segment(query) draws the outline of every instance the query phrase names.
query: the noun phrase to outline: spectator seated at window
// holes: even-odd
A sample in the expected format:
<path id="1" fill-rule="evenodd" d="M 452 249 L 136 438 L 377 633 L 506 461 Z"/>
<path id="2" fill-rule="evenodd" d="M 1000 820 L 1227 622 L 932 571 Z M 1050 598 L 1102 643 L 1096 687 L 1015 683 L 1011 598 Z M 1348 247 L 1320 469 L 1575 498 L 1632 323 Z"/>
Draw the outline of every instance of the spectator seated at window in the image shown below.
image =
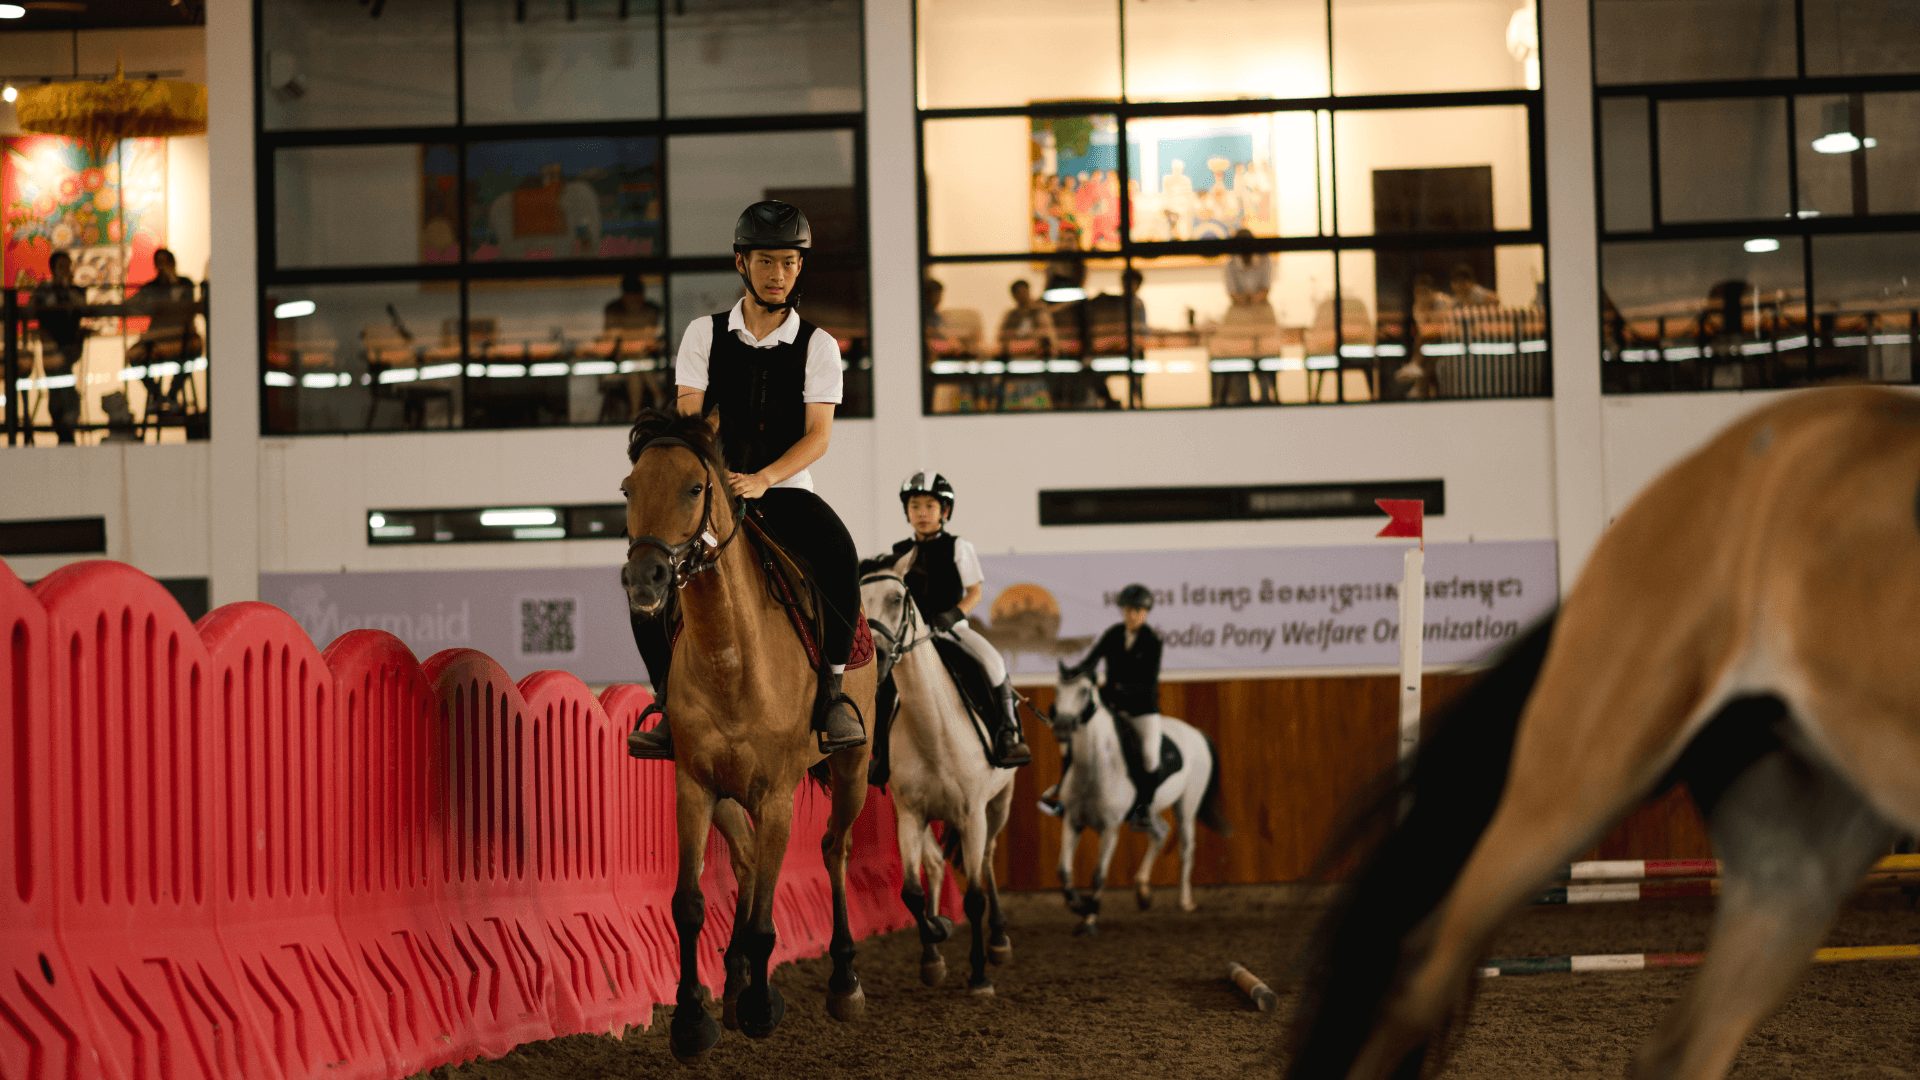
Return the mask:
<path id="1" fill-rule="evenodd" d="M 49 261 L 50 279 L 34 287 L 29 302 L 30 312 L 39 329 L 42 372 L 48 378 L 75 374 L 83 354 L 86 329 L 82 318 L 88 311 L 85 290 L 74 283 L 73 259 L 67 251 L 55 251 Z M 49 418 L 60 444 L 75 444 L 81 396 L 76 386 L 48 387 L 47 395 Z M 20 359 L 23 375 L 31 362 L 31 357 L 23 353 Z"/>
<path id="2" fill-rule="evenodd" d="M 154 255 L 156 277 L 127 299 L 124 306 L 125 314 L 131 317 L 145 317 L 150 321 L 140 339 L 130 347 L 128 361 L 137 364 L 198 358 L 204 349 L 196 325 L 197 313 L 194 282 L 178 274 L 175 256 L 169 249 L 159 248 Z"/>
<path id="3" fill-rule="evenodd" d="M 1499 304 L 1499 297 L 1494 291 L 1480 284 L 1472 267 L 1465 263 L 1455 264 L 1450 276 L 1451 298 L 1456 307 L 1490 306 Z"/>
<path id="4" fill-rule="evenodd" d="M 626 339 L 651 340 L 658 338 L 662 317 L 661 307 L 647 298 L 643 279 L 640 274 L 630 272 L 622 276 L 620 296 L 609 302 L 604 309 L 603 336 Z"/>
<path id="5" fill-rule="evenodd" d="M 1053 322 L 1047 307 L 1034 298 L 1030 282 L 1020 278 L 1009 287 L 1014 306 L 1003 316 L 998 333 L 1002 353 L 1007 356 L 1024 356 L 1047 355 L 1052 353 L 1055 335 Z"/>

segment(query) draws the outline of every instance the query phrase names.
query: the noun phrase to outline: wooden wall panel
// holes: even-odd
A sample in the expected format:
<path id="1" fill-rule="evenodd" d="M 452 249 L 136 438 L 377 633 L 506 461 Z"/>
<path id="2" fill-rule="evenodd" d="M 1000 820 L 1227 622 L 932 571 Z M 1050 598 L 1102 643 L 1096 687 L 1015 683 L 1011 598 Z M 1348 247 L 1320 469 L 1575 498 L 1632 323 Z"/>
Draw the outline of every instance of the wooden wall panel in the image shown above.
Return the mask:
<path id="1" fill-rule="evenodd" d="M 1394 762 L 1398 708 L 1397 680 L 1389 675 L 1167 683 L 1161 688 L 1163 712 L 1189 721 L 1213 739 L 1222 760 L 1223 811 L 1235 831 L 1225 839 L 1201 828 L 1194 875 L 1195 884 L 1289 882 L 1310 878 L 1333 829 L 1353 799 Z M 1026 728 L 1035 763 L 1019 772 L 1012 816 L 1001 840 L 995 866 L 1003 889 L 1056 889 L 1061 823 L 1038 812 L 1035 800 L 1060 774 L 1059 748 L 1046 724 L 1030 719 Z M 1709 854 L 1703 826 L 1683 792 L 1675 791 L 1643 808 L 1620 825 L 1591 855 L 1606 858 L 1704 857 Z M 1130 883 L 1146 844 L 1143 836 L 1124 829 L 1109 882 Z M 1446 673 L 1425 678 L 1424 695 L 1429 711 L 1442 705 L 1471 677 Z M 1076 880 L 1085 885 L 1095 860 L 1098 841 L 1088 833 L 1078 849 Z M 1177 877 L 1177 859 L 1170 844 L 1152 875 L 1157 885 L 1173 884 Z M 1051 704 L 1050 688 L 1028 692 L 1043 713 Z"/>

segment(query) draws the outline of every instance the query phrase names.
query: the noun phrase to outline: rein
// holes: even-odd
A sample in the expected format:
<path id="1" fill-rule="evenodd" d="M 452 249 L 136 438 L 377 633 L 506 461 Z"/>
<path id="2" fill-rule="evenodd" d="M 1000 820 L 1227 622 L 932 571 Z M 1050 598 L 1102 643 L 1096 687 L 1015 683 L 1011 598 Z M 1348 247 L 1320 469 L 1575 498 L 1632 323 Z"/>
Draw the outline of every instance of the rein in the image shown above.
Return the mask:
<path id="1" fill-rule="evenodd" d="M 711 468 L 700 449 L 680 438 L 663 436 L 647 443 L 640 449 L 640 454 L 659 447 L 680 447 L 688 450 L 702 461 L 705 477 L 700 518 L 693 534 L 685 540 L 673 544 L 651 534 L 630 538 L 627 557 L 630 561 L 638 549 L 650 547 L 660 550 L 666 557 L 674 578 L 675 590 L 683 588 L 691 579 L 714 568 L 722 552 L 741 532 L 744 508 L 735 501 L 733 527 L 725 539 L 719 539 L 713 534 L 711 515 L 714 481 Z"/>
<path id="2" fill-rule="evenodd" d="M 913 626 L 918 620 L 918 608 L 909 597 L 903 605 L 905 615 L 897 631 L 872 618 L 867 619 L 870 632 L 884 640 L 885 670 L 890 670 L 907 654 L 933 637 L 931 628 L 917 637 L 912 636 Z M 904 593 L 907 589 L 904 580 L 894 573 L 873 573 L 860 578 L 861 587 L 876 581 L 894 581 Z"/>

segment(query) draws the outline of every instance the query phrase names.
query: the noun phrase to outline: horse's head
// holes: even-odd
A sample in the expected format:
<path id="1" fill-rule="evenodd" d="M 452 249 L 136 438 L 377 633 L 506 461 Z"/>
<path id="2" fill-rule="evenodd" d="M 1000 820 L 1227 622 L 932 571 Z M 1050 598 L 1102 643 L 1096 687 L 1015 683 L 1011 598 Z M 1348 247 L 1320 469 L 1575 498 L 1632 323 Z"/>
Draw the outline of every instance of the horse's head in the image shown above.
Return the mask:
<path id="1" fill-rule="evenodd" d="M 913 632 L 912 627 L 919 614 L 903 579 L 917 554 L 917 548 L 896 560 L 884 556 L 864 561 L 861 568 L 861 602 L 870 629 L 880 642 L 881 669 L 878 676 L 884 680 L 892 665 L 897 662 Z"/>
<path id="2" fill-rule="evenodd" d="M 1059 665 L 1059 675 L 1050 722 L 1054 735 L 1062 742 L 1069 740 L 1073 733 L 1091 720 L 1099 708 L 1098 688 L 1090 674 L 1075 674 L 1062 661 Z"/>
<path id="3" fill-rule="evenodd" d="M 700 417 L 683 417 L 651 409 L 644 411 L 631 429 L 629 445 L 630 470 L 620 487 L 626 499 L 626 530 L 630 546 L 621 576 L 631 612 L 648 616 L 660 611 L 673 591 L 689 577 L 711 566 L 717 552 L 739 526 L 714 430 Z"/>

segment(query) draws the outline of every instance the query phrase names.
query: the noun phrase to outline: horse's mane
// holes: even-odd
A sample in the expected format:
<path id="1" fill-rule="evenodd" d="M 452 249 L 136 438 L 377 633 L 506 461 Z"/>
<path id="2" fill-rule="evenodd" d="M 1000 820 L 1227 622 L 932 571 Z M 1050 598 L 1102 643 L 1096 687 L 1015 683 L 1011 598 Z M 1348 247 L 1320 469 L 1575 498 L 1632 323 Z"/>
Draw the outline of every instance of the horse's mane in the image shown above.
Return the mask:
<path id="1" fill-rule="evenodd" d="M 686 416 L 649 406 L 641 411 L 630 429 L 628 451 L 630 462 L 636 462 L 648 445 L 662 438 L 678 439 L 693 448 L 709 468 L 724 479 L 727 469 L 717 433 L 701 415 Z"/>

